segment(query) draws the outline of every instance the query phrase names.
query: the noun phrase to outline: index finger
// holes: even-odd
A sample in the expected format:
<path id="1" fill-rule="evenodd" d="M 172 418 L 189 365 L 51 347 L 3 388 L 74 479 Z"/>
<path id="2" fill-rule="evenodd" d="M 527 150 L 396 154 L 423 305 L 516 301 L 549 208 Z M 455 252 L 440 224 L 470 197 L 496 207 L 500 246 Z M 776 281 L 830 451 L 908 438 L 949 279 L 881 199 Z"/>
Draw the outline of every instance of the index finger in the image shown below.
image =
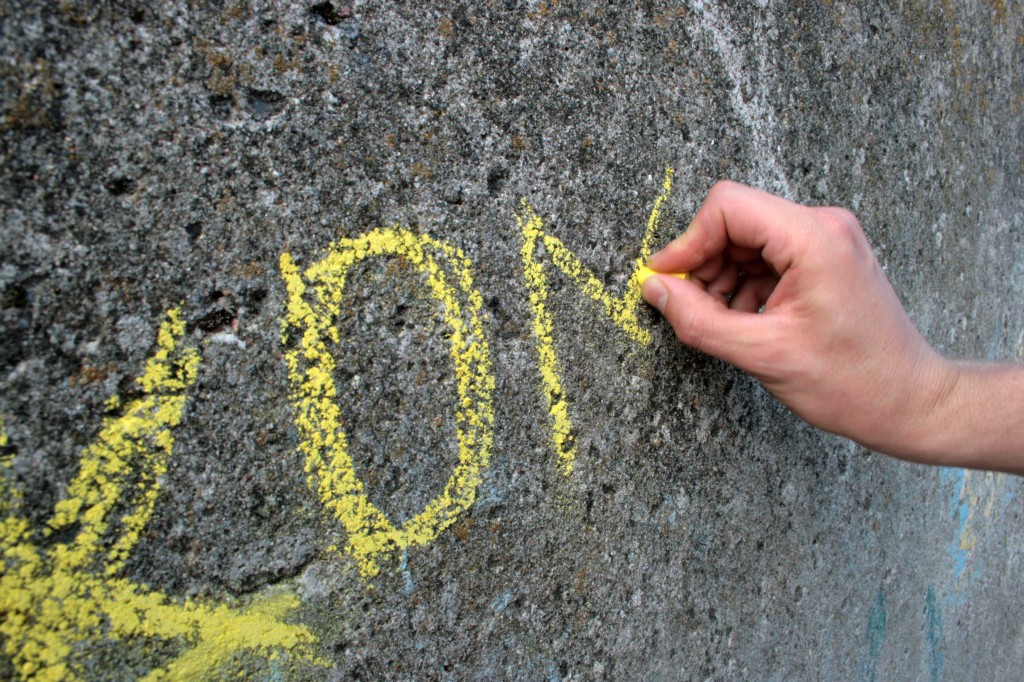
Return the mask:
<path id="1" fill-rule="evenodd" d="M 650 258 L 647 265 L 658 272 L 690 272 L 728 249 L 738 249 L 760 252 L 762 258 L 779 274 L 785 272 L 792 264 L 806 235 L 807 225 L 804 206 L 732 181 L 721 181 L 712 188 L 686 232 Z"/>

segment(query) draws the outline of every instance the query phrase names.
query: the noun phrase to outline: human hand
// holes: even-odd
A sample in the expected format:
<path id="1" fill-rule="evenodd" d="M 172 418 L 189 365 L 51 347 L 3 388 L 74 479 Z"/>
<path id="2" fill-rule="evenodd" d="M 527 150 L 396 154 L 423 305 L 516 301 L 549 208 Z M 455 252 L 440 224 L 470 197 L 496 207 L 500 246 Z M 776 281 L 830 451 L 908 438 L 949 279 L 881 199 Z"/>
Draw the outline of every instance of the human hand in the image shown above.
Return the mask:
<path id="1" fill-rule="evenodd" d="M 873 253 L 855 217 L 844 209 L 806 207 L 733 182 L 720 182 L 711 191 L 686 232 L 648 260 L 649 267 L 660 272 L 690 272 L 689 282 L 665 275 L 650 277 L 643 285 L 643 297 L 665 315 L 682 343 L 720 358 L 750 373 L 796 414 L 817 427 L 852 438 L 873 449 L 914 460 L 942 463 L 943 446 L 936 442 L 935 423 L 958 381 L 958 367 L 934 352 L 913 326 Z"/>

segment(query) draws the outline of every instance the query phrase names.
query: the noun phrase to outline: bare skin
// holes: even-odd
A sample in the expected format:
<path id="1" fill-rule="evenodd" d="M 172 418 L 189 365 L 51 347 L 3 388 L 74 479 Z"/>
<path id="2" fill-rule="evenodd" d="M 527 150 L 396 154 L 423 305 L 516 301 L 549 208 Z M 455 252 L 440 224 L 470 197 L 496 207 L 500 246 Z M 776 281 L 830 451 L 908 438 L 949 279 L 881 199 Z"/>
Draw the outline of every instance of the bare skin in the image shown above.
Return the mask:
<path id="1" fill-rule="evenodd" d="M 882 270 L 856 218 L 843 208 L 806 207 L 733 182 L 719 182 L 711 191 L 687 231 L 649 259 L 648 267 L 659 272 L 691 272 L 689 282 L 663 275 L 649 278 L 643 286 L 643 297 L 666 316 L 680 341 L 749 372 L 796 414 L 819 428 L 846 436 L 874 450 L 915 462 L 1024 473 L 1024 367 L 950 361 L 933 350 L 914 327 Z"/>

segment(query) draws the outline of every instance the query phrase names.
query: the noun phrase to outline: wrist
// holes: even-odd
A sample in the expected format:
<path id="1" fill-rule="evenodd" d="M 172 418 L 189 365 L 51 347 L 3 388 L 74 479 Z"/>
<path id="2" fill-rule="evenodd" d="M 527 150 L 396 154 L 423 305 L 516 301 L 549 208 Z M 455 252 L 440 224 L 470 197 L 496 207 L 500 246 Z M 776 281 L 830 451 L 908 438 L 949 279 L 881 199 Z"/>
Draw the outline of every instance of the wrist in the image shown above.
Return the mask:
<path id="1" fill-rule="evenodd" d="M 935 435 L 930 445 L 937 464 L 1024 474 L 1024 368 L 1017 365 L 957 361 L 948 363 L 955 373 L 956 380 L 936 416 Z"/>
<path id="2" fill-rule="evenodd" d="M 921 418 L 917 423 L 918 430 L 912 441 L 906 444 L 914 461 L 944 466 L 964 466 L 964 427 L 960 421 L 963 416 L 961 407 L 970 382 L 963 364 L 948 359 L 929 349 L 932 357 L 924 370 L 920 387 L 920 402 L 908 402 L 920 411 Z"/>
<path id="3" fill-rule="evenodd" d="M 963 454 L 960 441 L 964 434 L 958 418 L 962 416 L 960 408 L 968 381 L 963 366 L 940 355 L 927 346 L 902 383 L 904 391 L 896 392 L 897 400 L 892 409 L 893 429 L 885 443 L 881 443 L 877 449 L 885 453 L 916 462 L 945 466 L 962 466 Z"/>

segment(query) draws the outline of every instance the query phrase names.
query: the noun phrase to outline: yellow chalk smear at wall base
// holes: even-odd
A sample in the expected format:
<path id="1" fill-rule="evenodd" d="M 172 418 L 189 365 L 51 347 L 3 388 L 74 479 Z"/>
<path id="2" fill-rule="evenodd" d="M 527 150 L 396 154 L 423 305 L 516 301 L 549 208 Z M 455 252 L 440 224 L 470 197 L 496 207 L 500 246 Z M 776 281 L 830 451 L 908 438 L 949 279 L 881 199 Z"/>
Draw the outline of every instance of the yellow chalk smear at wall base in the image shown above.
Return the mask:
<path id="1" fill-rule="evenodd" d="M 173 454 L 175 429 L 181 423 L 188 390 L 197 377 L 200 358 L 198 350 L 184 342 L 186 325 L 179 309 L 174 308 L 159 328 L 157 348 L 137 381 L 141 395 L 130 401 L 108 400 L 111 411 L 93 442 L 82 451 L 78 471 L 44 528 L 35 530 L 23 511 L 21 491 L 15 486 L 9 437 L 0 418 L 0 654 L 9 658 L 8 671 L 23 679 L 72 681 L 85 678 L 96 655 L 116 642 L 132 650 L 147 651 L 151 640 L 163 640 L 157 651 L 175 652 L 175 657 L 142 676 L 144 681 L 219 679 L 227 674 L 233 662 L 255 654 L 273 660 L 287 653 L 291 661 L 323 666 L 311 649 L 317 638 L 305 627 L 284 620 L 300 606 L 298 597 L 280 589 L 253 598 L 246 607 L 237 608 L 194 600 L 178 600 L 123 577 L 123 568 L 144 534 Z"/>
<path id="2" fill-rule="evenodd" d="M 690 279 L 690 274 L 685 272 L 679 273 L 667 273 L 655 271 L 646 266 L 641 266 L 638 270 L 636 277 L 640 285 L 641 285 L 652 276 L 657 275 L 667 275 L 675 277 L 682 280 L 686 280 Z"/>

